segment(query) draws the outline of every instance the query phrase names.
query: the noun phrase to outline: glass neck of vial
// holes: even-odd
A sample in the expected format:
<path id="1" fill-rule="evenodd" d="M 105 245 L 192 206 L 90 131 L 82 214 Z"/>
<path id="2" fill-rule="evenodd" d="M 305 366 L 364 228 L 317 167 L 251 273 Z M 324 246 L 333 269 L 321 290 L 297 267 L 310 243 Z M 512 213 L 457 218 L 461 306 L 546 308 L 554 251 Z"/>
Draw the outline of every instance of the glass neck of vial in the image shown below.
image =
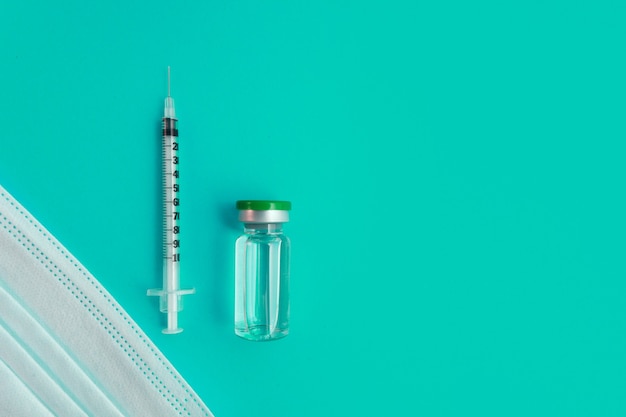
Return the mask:
<path id="1" fill-rule="evenodd" d="M 251 234 L 274 234 L 283 232 L 283 223 L 244 223 L 244 233 Z"/>

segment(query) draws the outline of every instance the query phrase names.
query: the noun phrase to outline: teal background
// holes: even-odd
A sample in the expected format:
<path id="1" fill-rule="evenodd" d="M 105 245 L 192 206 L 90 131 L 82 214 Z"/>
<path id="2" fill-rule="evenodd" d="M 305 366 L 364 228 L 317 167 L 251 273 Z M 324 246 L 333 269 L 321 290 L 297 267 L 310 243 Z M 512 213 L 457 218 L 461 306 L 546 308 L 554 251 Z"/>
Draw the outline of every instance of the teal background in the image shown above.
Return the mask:
<path id="1" fill-rule="evenodd" d="M 121 303 L 197 391 L 217 416 L 626 416 L 626 297 L 624 168 L 626 128 L 625 2 L 616 1 L 323 1 L 307 2 L 123 1 L 13 1 L 3 5 L 0 32 L 0 183 L 57 236 Z M 235 199 L 291 199 L 294 209 L 286 230 L 293 242 L 291 335 L 282 341 L 263 344 L 239 340 L 233 333 L 233 246 L 240 229 L 234 208 Z M 176 100 L 181 136 L 182 281 L 197 288 L 180 317 L 185 333 L 164 337 L 156 299 L 144 296 L 147 288 L 160 286 L 160 126 L 168 65 L 172 66 L 172 94 Z"/>

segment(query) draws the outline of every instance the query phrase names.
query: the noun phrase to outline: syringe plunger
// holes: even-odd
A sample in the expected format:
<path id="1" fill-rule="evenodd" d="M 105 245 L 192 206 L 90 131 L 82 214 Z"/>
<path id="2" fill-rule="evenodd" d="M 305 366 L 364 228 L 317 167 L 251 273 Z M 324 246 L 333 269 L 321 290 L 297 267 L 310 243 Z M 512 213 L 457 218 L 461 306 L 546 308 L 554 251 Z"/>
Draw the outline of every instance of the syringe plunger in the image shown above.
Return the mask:
<path id="1" fill-rule="evenodd" d="M 159 289 L 149 289 L 146 295 L 153 296 L 160 296 L 160 311 L 167 314 L 167 327 L 162 332 L 166 334 L 174 334 L 182 332 L 184 330 L 178 327 L 178 312 L 183 311 L 183 295 L 195 294 L 195 289 L 182 289 L 170 291 Z"/>

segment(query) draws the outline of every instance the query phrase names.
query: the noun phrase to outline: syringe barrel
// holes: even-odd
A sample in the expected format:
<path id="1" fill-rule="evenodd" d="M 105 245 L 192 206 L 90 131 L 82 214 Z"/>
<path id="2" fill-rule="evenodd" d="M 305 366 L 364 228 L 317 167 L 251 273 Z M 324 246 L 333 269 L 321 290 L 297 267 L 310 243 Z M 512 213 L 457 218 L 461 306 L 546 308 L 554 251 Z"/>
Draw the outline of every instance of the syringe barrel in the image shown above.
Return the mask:
<path id="1" fill-rule="evenodd" d="M 179 148 L 178 135 L 178 130 L 176 126 L 176 119 L 170 118 L 163 118 L 163 210 L 163 240 L 164 250 L 163 255 L 164 259 L 163 268 L 163 289 L 171 293 L 180 289 L 180 230 L 180 200 L 179 193 L 180 189 L 179 182 L 180 177 L 178 152 Z"/>

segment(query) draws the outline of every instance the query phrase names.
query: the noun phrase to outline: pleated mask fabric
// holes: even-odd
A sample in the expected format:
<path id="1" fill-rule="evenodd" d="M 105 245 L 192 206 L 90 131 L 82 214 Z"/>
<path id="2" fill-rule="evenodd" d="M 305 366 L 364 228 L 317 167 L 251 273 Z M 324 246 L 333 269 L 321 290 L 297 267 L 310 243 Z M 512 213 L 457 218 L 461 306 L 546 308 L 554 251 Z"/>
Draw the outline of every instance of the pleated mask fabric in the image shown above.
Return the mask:
<path id="1" fill-rule="evenodd" d="M 97 280 L 24 208 L 0 185 L 0 381 L 0 415 L 15 416 L 100 416 L 105 417 L 160 416 L 212 417 L 211 411 L 133 320 Z"/>

